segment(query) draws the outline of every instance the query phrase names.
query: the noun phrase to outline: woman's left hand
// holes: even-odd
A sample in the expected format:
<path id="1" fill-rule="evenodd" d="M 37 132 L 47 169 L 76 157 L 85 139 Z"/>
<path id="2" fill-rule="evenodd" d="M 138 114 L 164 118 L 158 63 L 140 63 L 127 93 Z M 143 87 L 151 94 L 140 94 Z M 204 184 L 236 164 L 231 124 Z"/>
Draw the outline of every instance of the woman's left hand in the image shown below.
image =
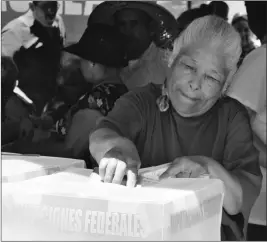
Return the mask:
<path id="1" fill-rule="evenodd" d="M 242 203 L 243 203 L 242 188 L 238 178 L 234 174 L 229 172 L 221 165 L 217 162 L 211 158 L 202 156 L 192 156 L 188 157 L 184 157 L 176 158 L 170 166 L 160 177 L 160 179 L 164 179 L 172 177 L 183 178 L 198 178 L 203 177 L 208 175 L 211 178 L 220 179 L 224 184 L 225 192 L 224 201 L 223 205 L 228 214 L 232 215 L 236 215 L 241 211 Z"/>
<path id="2" fill-rule="evenodd" d="M 201 156 L 188 156 L 186 157 L 181 157 L 177 158 L 172 162 L 170 166 L 160 177 L 160 179 L 165 179 L 170 177 L 183 178 L 198 178 L 203 177 L 209 175 L 208 169 L 208 165 L 212 162 L 212 159 L 207 157 Z"/>

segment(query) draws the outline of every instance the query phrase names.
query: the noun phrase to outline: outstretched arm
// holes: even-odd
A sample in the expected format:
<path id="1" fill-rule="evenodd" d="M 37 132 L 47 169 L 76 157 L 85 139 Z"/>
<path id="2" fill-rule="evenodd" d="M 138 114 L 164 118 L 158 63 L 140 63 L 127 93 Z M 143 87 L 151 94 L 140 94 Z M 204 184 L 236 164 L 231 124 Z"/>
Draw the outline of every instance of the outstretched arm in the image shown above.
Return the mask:
<path id="1" fill-rule="evenodd" d="M 135 140 L 141 130 L 142 124 L 142 113 L 140 110 L 140 103 L 136 94 L 131 92 L 118 99 L 112 111 L 107 115 L 109 116 L 100 119 L 96 129 L 90 136 L 89 147 L 92 155 L 99 165 L 99 171 L 100 175 L 105 182 L 121 183 L 123 176 L 127 173 L 128 182 L 127 180 L 129 186 L 134 186 L 137 178 L 137 172 L 141 164 L 138 152 L 134 143 Z"/>

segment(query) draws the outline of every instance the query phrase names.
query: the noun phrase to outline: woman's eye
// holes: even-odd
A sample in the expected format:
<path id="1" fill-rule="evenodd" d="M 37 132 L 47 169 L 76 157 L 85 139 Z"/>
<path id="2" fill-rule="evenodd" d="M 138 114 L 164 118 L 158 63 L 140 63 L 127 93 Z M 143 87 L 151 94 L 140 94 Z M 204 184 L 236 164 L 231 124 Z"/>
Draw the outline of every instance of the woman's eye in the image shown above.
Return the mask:
<path id="1" fill-rule="evenodd" d="M 211 76 L 206 76 L 207 79 L 213 82 L 219 82 L 217 83 L 221 82 L 217 79 Z"/>
<path id="2" fill-rule="evenodd" d="M 184 65 L 186 68 L 187 69 L 191 71 L 195 71 L 195 67 L 192 66 L 187 64 L 184 64 Z"/>

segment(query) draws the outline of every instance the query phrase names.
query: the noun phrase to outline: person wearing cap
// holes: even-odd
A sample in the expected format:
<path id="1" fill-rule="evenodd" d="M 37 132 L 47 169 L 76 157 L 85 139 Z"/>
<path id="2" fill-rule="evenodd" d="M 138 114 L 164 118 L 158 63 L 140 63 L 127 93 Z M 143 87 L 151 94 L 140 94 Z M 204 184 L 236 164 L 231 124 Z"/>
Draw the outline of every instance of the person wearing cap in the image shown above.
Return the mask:
<path id="1" fill-rule="evenodd" d="M 161 49 L 167 46 L 171 46 L 173 36 L 177 33 L 177 24 L 173 15 L 163 7 L 154 2 L 142 1 L 105 1 L 97 6 L 90 15 L 88 20 L 88 24 L 96 22 L 100 22 L 113 25 L 127 36 L 126 44 L 127 56 L 129 61 L 129 65 L 121 70 L 121 77 L 126 86 L 130 89 L 146 85 L 150 83 L 162 84 L 166 78 L 168 73 L 168 69 L 164 51 Z"/>
<path id="2" fill-rule="evenodd" d="M 3 27 L 2 32 L 2 55 L 12 57 L 17 66 L 19 71 L 19 82 L 18 87 L 32 100 L 36 107 L 38 116 L 41 113 L 47 101 L 51 99 L 55 92 L 56 88 L 56 78 L 59 66 L 61 53 L 62 48 L 63 48 L 66 36 L 64 24 L 61 17 L 57 13 L 60 4 L 56 1 L 33 1 L 29 3 L 30 10 L 27 13 L 13 20 Z M 17 102 L 11 99 L 7 104 L 7 109 L 15 109 L 15 112 L 11 112 L 12 114 L 17 113 L 17 116 L 11 118 L 18 119 L 20 115 L 22 115 L 21 109 L 23 109 L 22 105 L 13 105 Z"/>
<path id="3" fill-rule="evenodd" d="M 233 18 L 232 23 L 233 26 L 237 31 L 240 34 L 241 38 L 242 52 L 238 66 L 240 66 L 243 60 L 251 51 L 255 49 L 255 46 L 252 40 L 252 33 L 249 27 L 247 16 L 243 15 L 244 16 L 237 16 Z"/>
<path id="4" fill-rule="evenodd" d="M 256 146 L 260 151 L 260 164 L 264 167 L 266 167 L 266 35 L 267 37 L 266 30 L 267 2 L 251 1 L 246 1 L 245 4 L 247 12 L 249 26 L 251 30 L 261 42 L 262 45 L 251 52 L 247 55 L 239 69 L 233 78 L 232 83 L 228 90 L 228 95 L 231 97 L 236 99 L 247 107 L 251 115 L 251 122 L 255 137 L 254 136 Z"/>

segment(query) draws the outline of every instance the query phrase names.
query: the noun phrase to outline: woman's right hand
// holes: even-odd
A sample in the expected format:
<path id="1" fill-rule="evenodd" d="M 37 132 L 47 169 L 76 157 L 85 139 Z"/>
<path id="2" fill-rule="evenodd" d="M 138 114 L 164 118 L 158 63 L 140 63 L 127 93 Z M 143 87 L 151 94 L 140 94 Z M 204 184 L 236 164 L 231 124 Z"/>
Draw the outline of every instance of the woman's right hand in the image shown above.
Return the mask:
<path id="1" fill-rule="evenodd" d="M 121 184 L 123 179 L 126 174 L 127 178 L 127 181 L 126 186 L 130 187 L 134 187 L 136 185 L 138 173 L 138 170 L 140 166 L 140 161 L 135 160 L 131 158 L 126 154 L 118 149 L 114 148 L 110 150 L 105 154 L 105 156 L 100 160 L 99 167 L 99 174 L 101 178 L 101 180 L 107 183 Z"/>

